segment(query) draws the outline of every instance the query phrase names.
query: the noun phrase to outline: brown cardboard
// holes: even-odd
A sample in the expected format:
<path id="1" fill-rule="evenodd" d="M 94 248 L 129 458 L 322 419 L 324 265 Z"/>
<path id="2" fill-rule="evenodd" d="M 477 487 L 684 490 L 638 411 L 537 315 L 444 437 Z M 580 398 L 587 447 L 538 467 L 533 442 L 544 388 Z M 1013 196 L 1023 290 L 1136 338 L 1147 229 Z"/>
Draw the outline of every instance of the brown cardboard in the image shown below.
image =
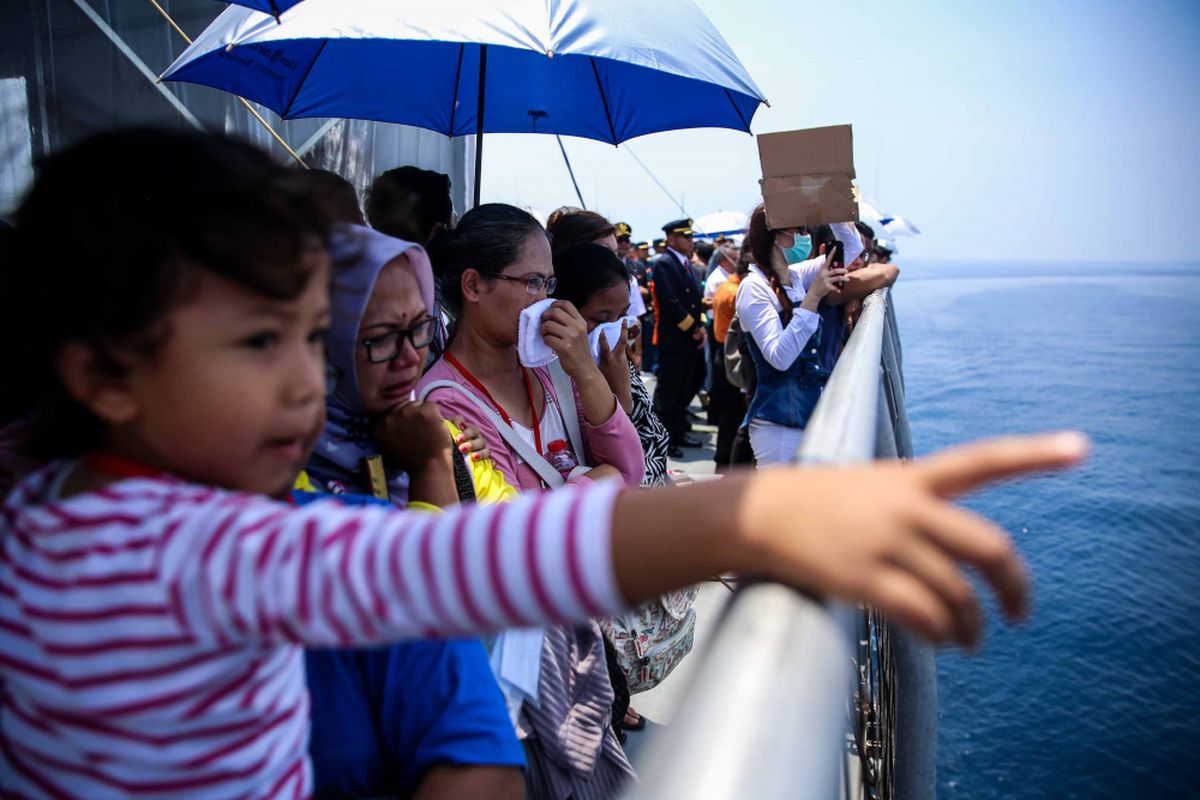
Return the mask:
<path id="1" fill-rule="evenodd" d="M 855 176 L 851 125 L 818 128 L 758 135 L 758 141 L 763 177 L 761 183 L 769 227 L 779 228 L 858 220 L 859 212 L 851 181 Z"/>

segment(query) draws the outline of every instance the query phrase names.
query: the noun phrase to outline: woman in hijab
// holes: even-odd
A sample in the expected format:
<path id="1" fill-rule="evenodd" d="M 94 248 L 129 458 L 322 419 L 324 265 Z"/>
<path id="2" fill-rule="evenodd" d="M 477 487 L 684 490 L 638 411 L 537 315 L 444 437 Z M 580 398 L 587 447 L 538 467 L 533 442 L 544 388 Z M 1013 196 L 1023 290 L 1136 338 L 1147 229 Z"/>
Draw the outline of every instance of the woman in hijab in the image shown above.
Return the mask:
<path id="1" fill-rule="evenodd" d="M 476 478 L 470 494 L 479 495 L 481 482 L 492 481 L 485 491 L 504 494 L 488 461 L 489 453 L 477 428 L 467 427 L 460 416 L 447 424 L 434 404 L 414 400 L 414 392 L 438 324 L 434 308 L 433 277 L 428 257 L 421 247 L 359 226 L 342 226 L 334 231 L 331 255 L 337 267 L 331 286 L 332 317 L 327 356 L 333 384 L 327 400 L 327 422 L 306 471 L 322 490 L 334 493 L 355 492 L 384 497 L 400 507 L 417 503 L 438 508 L 455 503 L 461 494 L 451 461 L 453 443 L 471 459 Z"/>
<path id="2" fill-rule="evenodd" d="M 317 797 L 409 796 L 419 789 L 422 796 L 522 796 L 524 759 L 482 645 L 478 640 L 411 642 L 363 650 L 311 650 L 306 653 L 306 671 L 312 702 L 311 752 Z M 342 501 L 437 506 L 458 502 L 450 459 L 451 438 L 435 404 L 410 400 L 428 345 L 433 278 L 423 249 L 357 225 L 336 227 L 331 243 L 335 266 L 328 357 L 335 379 L 327 400 L 327 424 L 307 468 L 311 487 L 338 494 Z"/>

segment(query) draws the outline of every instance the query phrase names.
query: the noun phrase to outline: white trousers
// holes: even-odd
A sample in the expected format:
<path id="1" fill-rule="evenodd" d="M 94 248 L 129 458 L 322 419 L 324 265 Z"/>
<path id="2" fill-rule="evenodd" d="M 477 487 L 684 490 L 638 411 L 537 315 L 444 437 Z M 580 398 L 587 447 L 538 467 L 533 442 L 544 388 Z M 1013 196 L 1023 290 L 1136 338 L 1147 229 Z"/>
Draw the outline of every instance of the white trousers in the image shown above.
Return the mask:
<path id="1" fill-rule="evenodd" d="M 749 438 L 758 467 L 795 463 L 797 451 L 805 429 L 786 426 L 755 418 L 749 425 Z"/>

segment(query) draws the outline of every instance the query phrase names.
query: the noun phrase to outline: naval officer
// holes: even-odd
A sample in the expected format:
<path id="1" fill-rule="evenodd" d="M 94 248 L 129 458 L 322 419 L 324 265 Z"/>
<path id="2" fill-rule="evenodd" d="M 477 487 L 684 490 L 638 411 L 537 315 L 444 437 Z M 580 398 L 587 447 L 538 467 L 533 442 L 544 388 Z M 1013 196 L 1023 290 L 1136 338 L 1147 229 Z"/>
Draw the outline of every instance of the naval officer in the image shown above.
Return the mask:
<path id="1" fill-rule="evenodd" d="M 698 447 L 701 442 L 687 435 L 690 428 L 686 413 L 696 387 L 696 371 L 702 363 L 702 353 L 706 334 L 701 322 L 701 293 L 692 271 L 690 260 L 694 249 L 692 220 L 684 218 L 664 225 L 665 249 L 655 260 L 652 267 L 654 292 L 658 310 L 657 326 L 658 380 L 654 397 L 654 409 L 671 436 L 670 456 L 677 458 L 683 456 L 681 446 Z"/>

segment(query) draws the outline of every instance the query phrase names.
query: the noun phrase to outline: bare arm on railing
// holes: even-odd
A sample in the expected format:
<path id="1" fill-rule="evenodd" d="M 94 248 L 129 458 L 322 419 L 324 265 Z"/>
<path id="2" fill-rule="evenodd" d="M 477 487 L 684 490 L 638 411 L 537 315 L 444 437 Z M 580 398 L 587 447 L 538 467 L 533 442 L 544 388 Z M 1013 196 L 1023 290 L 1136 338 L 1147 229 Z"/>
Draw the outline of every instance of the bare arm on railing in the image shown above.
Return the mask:
<path id="1" fill-rule="evenodd" d="M 868 603 L 934 641 L 954 641 L 973 647 L 982 626 L 977 597 L 960 569 L 964 565 L 978 569 L 993 588 L 1010 618 L 1021 618 L 1026 608 L 1027 580 L 1023 563 L 1008 536 L 989 522 L 949 502 L 952 498 L 996 481 L 1035 471 L 1068 467 L 1086 457 L 1087 439 L 1075 433 L 1036 437 L 1019 437 L 966 446 L 913 462 L 840 469 L 778 468 L 663 492 L 627 492 L 618 497 L 613 520 L 614 568 L 625 599 L 636 602 L 728 569 L 764 573 L 773 578 L 845 600 Z"/>
<path id="2" fill-rule="evenodd" d="M 824 300 L 831 305 L 841 305 L 849 301 L 865 298 L 877 289 L 892 286 L 899 276 L 899 268 L 892 264 L 879 264 L 865 267 L 846 274 L 842 288 L 830 291 Z"/>

